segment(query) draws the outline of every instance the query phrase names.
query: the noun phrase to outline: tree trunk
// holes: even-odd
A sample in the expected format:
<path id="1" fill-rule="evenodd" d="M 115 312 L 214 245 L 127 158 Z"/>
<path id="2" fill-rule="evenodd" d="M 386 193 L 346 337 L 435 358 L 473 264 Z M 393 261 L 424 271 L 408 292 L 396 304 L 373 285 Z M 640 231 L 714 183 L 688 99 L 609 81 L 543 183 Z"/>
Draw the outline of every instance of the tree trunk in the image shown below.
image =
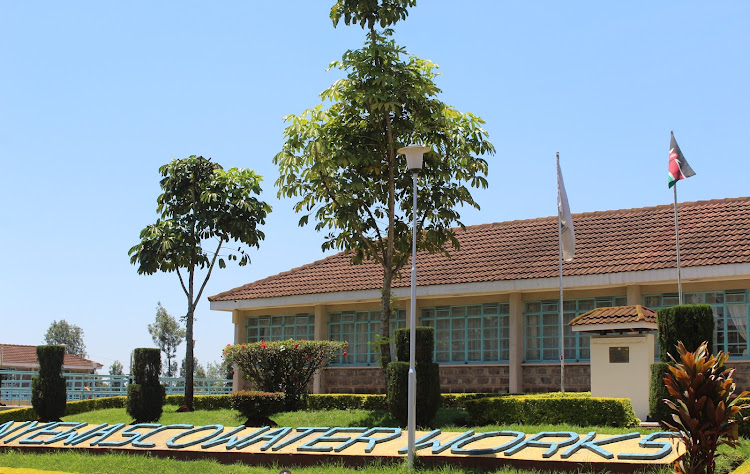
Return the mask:
<path id="1" fill-rule="evenodd" d="M 194 306 L 191 301 L 189 304 L 188 312 L 186 318 L 186 349 L 185 372 L 185 390 L 183 404 L 185 408 L 185 411 L 194 411 L 193 407 L 194 383 L 194 348 L 193 333 L 194 311 Z"/>
<path id="2" fill-rule="evenodd" d="M 388 268 L 384 268 L 383 290 L 381 300 L 381 335 L 383 339 L 380 345 L 381 367 L 385 373 L 386 366 L 392 361 L 392 356 L 390 348 L 390 326 L 392 274 Z"/>

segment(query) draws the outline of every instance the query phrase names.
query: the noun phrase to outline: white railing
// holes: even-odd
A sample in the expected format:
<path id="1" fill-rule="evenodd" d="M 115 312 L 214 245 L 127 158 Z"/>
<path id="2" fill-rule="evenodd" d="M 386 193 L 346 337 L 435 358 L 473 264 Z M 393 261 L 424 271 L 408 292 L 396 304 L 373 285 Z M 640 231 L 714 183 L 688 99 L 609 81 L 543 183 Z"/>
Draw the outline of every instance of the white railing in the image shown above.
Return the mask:
<path id="1" fill-rule="evenodd" d="M 127 395 L 127 387 L 131 379 L 131 375 L 107 375 L 72 373 L 63 373 L 67 383 L 67 397 L 68 401 Z M 37 371 L 0 370 L 0 376 L 3 380 L 0 384 L 0 402 L 8 406 L 22 406 L 31 404 L 32 378 L 37 376 Z M 194 395 L 214 395 L 232 393 L 232 379 L 223 379 L 194 378 Z M 161 377 L 160 382 L 165 386 L 167 395 L 184 393 L 185 381 L 184 377 Z"/>

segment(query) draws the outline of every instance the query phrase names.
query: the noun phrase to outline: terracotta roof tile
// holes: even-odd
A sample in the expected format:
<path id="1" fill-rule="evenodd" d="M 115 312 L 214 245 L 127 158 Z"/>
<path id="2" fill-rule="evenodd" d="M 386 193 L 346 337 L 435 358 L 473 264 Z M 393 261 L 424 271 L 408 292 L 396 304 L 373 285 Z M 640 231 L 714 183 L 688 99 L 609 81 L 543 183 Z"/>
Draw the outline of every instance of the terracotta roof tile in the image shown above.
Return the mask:
<path id="1" fill-rule="evenodd" d="M 33 365 L 38 366 L 36 351 L 36 346 L 28 345 L 4 344 L 0 344 L 2 348 L 3 361 L 3 367 L 18 365 Z M 103 367 L 100 363 L 66 353 L 64 353 L 63 366 L 90 367 L 93 369 Z"/>
<path id="2" fill-rule="evenodd" d="M 603 307 L 592 310 L 578 316 L 568 324 L 572 326 L 621 324 L 631 323 L 651 323 L 656 324 L 656 311 L 638 304 L 631 306 Z"/>
<path id="3" fill-rule="evenodd" d="M 452 257 L 419 252 L 418 286 L 556 277 L 558 272 L 557 216 L 469 226 L 458 234 L 461 250 L 451 251 Z M 591 275 L 657 269 L 676 268 L 673 204 L 652 207 L 573 214 L 576 237 L 576 257 L 564 265 L 564 275 Z M 690 267 L 734 263 L 750 263 L 750 197 L 679 203 L 681 266 Z M 341 253 L 210 297 L 210 302 L 377 289 L 382 286 L 382 269 L 377 263 L 369 262 L 353 266 L 347 253 Z M 393 288 L 410 286 L 409 269 L 393 282 Z"/>

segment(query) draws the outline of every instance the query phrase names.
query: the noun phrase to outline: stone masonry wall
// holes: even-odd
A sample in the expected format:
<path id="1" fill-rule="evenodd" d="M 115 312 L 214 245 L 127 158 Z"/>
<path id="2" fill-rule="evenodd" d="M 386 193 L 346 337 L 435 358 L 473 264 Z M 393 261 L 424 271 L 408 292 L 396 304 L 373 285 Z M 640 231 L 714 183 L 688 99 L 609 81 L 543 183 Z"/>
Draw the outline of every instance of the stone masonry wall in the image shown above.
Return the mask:
<path id="1" fill-rule="evenodd" d="M 524 392 L 551 392 L 560 391 L 560 365 L 533 364 L 523 365 L 522 388 Z M 587 364 L 571 364 L 565 366 L 565 390 L 571 392 L 590 391 L 590 366 Z"/>
<path id="2" fill-rule="evenodd" d="M 444 393 L 496 392 L 507 393 L 509 384 L 509 371 L 508 366 L 461 365 L 461 366 L 440 366 L 441 390 Z M 385 393 L 385 379 L 381 369 L 377 367 L 330 367 L 325 370 L 323 383 L 324 393 Z"/>

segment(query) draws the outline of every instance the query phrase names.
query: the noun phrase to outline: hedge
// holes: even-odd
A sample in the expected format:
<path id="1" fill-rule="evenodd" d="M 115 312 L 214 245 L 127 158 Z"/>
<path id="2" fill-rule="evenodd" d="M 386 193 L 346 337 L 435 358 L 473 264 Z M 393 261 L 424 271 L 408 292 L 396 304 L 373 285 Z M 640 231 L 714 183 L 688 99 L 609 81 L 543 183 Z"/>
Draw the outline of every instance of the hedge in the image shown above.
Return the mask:
<path id="1" fill-rule="evenodd" d="M 312 394 L 308 396 L 306 410 L 324 410 L 333 409 L 348 410 L 352 409 L 375 410 L 383 410 L 387 409 L 386 395 L 378 394 Z"/>
<path id="2" fill-rule="evenodd" d="M 708 352 L 713 355 L 713 331 L 715 322 L 711 306 L 706 304 L 696 305 L 685 305 L 662 308 L 657 311 L 658 339 L 660 350 L 660 361 L 665 362 L 671 362 L 670 353 L 675 360 L 680 361 L 680 356 L 676 346 L 680 340 L 690 352 L 695 351 L 704 341 L 708 342 Z"/>
<path id="3" fill-rule="evenodd" d="M 664 399 L 672 399 L 663 381 L 665 375 L 669 372 L 668 368 L 669 364 L 665 362 L 659 362 L 651 365 L 650 393 L 649 394 L 649 418 L 653 421 L 662 421 L 666 420 L 671 422 L 671 416 L 672 412 L 670 408 L 664 403 Z"/>
<path id="4" fill-rule="evenodd" d="M 634 412 L 629 398 L 600 398 L 587 395 L 576 395 L 545 394 L 543 395 L 516 395 L 485 398 L 465 401 L 468 425 L 477 426 L 515 423 L 522 424 L 570 424 L 582 426 L 589 425 L 623 427 L 637 426 L 640 422 Z"/>

